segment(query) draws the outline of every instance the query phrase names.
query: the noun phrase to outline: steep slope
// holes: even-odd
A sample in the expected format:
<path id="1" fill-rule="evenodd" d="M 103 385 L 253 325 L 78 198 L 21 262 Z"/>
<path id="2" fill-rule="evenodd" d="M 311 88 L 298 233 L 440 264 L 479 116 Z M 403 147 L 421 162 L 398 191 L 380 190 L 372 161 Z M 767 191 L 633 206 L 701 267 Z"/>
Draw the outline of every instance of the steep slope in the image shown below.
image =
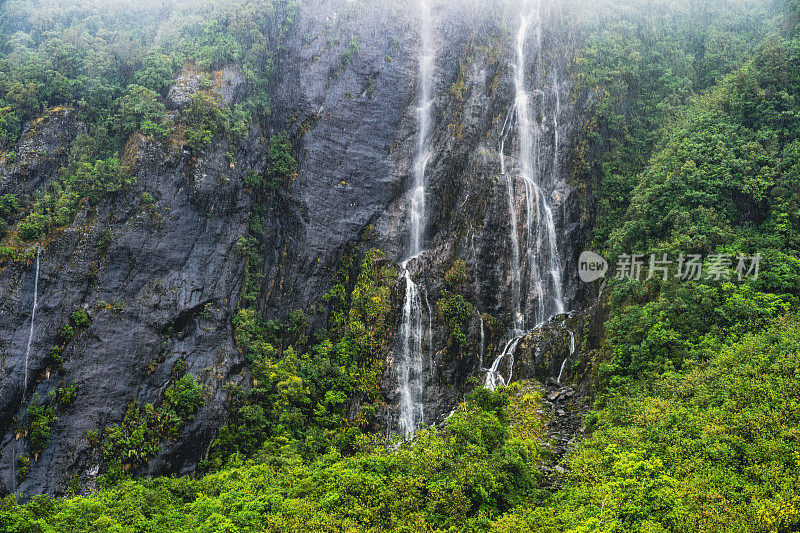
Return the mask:
<path id="1" fill-rule="evenodd" d="M 67 10 L 48 21 L 25 1 L 8 8 L 7 33 L 3 71 L 20 83 L 3 85 L 0 186 L 3 244 L 0 250 L 0 434 L 0 493 L 57 494 L 92 491 L 100 474 L 110 483 L 129 474 L 184 473 L 223 466 L 230 457 L 290 447 L 307 460 L 330 451 L 354 454 L 362 432 L 392 436 L 400 432 L 402 317 L 408 279 L 418 287 L 421 337 L 416 426 L 440 423 L 489 373 L 505 382 L 535 378 L 551 385 L 562 377 L 591 391 L 604 350 L 603 308 L 591 306 L 600 289 L 577 278 L 577 258 L 592 238 L 602 246 L 628 206 L 633 178 L 654 150 L 645 111 L 666 94 L 675 94 L 657 116 L 665 122 L 692 98 L 693 90 L 672 91 L 701 79 L 705 32 L 685 30 L 695 13 L 659 7 L 647 24 L 629 24 L 624 5 L 589 11 L 576 2 L 496 2 L 476 10 L 473 2 L 431 1 L 426 32 L 421 30 L 419 2 L 371 3 L 344 0 L 262 1 L 170 6 L 141 15 L 143 30 L 116 35 L 130 48 L 110 46 L 104 32 L 119 31 L 113 6 L 96 18 Z M 434 53 L 425 186 L 425 222 L 419 256 L 407 263 L 420 134 L 420 54 L 427 33 Z M 682 68 L 653 82 L 653 71 L 675 59 L 664 51 L 673 50 Z M 73 27 L 76 51 L 52 36 L 63 26 Z M 684 40 L 660 33 L 662 19 L 687 32 Z M 31 57 L 48 58 L 47 71 L 36 71 Z M 721 8 L 704 19 L 716 23 L 730 12 Z M 717 65 L 722 73 L 735 67 L 733 60 Z"/>

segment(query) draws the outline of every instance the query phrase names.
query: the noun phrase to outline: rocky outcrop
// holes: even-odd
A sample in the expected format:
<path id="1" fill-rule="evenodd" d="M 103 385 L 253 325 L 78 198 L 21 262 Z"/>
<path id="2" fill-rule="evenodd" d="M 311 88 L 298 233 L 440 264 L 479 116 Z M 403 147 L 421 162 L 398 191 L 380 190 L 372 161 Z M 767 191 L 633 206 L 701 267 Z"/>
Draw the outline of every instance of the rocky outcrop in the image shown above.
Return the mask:
<path id="1" fill-rule="evenodd" d="M 125 151 L 137 184 L 113 198 L 81 207 L 74 223 L 58 231 L 43 247 L 28 389 L 23 391 L 23 372 L 34 283 L 33 263 L 0 263 L 0 492 L 63 494 L 74 475 L 82 486 L 91 487 L 102 459 L 85 434 L 121 420 L 129 403 L 158 403 L 177 361 L 182 359 L 204 387 L 204 406 L 175 442 L 165 441 L 160 454 L 143 469 L 144 474 L 191 472 L 226 416 L 224 384 L 232 380 L 246 383 L 246 366 L 233 341 L 231 318 L 238 302 L 245 262 L 234 247 L 247 228 L 251 196 L 241 183 L 245 170 L 265 168 L 268 135 L 287 130 L 298 165 L 298 176 L 274 197 L 263 220 L 266 244 L 261 313 L 268 319 L 280 319 L 300 308 L 310 316 L 312 329 L 325 327 L 328 310 L 320 299 L 330 287 L 340 259 L 353 242 L 382 249 L 394 263 L 405 259 L 409 197 L 416 146 L 417 37 L 414 1 L 407 6 L 339 0 L 303 1 L 277 61 L 271 88 L 273 114 L 265 132 L 254 129 L 236 147 L 219 138 L 195 158 L 175 142 L 159 143 L 135 136 Z M 436 84 L 427 193 L 426 252 L 408 268 L 424 294 L 432 331 L 426 355 L 425 412 L 429 424 L 444 417 L 500 352 L 511 322 L 508 195 L 501 163 L 514 168 L 514 136 L 505 136 L 513 105 L 511 31 L 518 14 L 498 4 L 480 12 L 468 2 L 441 2 L 435 7 Z M 581 306 L 588 294 L 577 278 L 576 260 L 588 237 L 592 199 L 571 180 L 570 161 L 577 136 L 580 105 L 574 105 L 569 71 L 571 40 L 552 12 L 547 14 L 538 77 L 531 75 L 531 92 L 557 84 L 562 103 L 558 127 L 561 143 L 555 144 L 554 99 L 539 98 L 537 110 L 543 117 L 542 153 L 549 162 L 558 150 L 561 172 L 545 164 L 544 172 L 555 175 L 544 192 L 557 200 L 556 224 L 561 241 L 567 300 L 573 310 Z M 62 110 L 29 127 L 19 147 L 19 163 L 0 165 L 0 191 L 29 196 L 55 178 L 81 125 L 72 112 Z M 48 446 L 21 482 L 16 473 L 16 459 L 26 453 L 26 438 L 17 439 L 18 423 L 34 392 L 43 398 L 63 382 L 77 385 L 76 403 L 60 414 Z M 556 378 L 569 350 L 568 329 L 581 339 L 581 314 L 535 331 L 521 342 L 513 375 L 547 382 Z M 165 100 L 170 110 L 184 109 L 198 90 L 214 90 L 230 106 L 244 99 L 249 91 L 241 72 L 233 65 L 208 77 L 186 67 Z M 468 346 L 465 354 L 457 355 L 437 304 L 447 287 L 444 274 L 462 259 L 467 277 L 458 290 L 477 311 L 464 325 Z M 65 375 L 47 369 L 45 358 L 60 330 L 77 308 L 88 311 L 92 325 L 71 340 L 64 353 Z M 377 419 L 391 422 L 398 400 L 394 345 L 386 355 L 382 385 L 388 405 Z M 399 320 L 405 281 L 399 275 L 393 290 L 394 316 Z M 108 246 L 97 246 L 105 235 L 111 236 Z"/>
<path id="2" fill-rule="evenodd" d="M 35 275 L 33 263 L 0 263 L 0 414 L 0 492 L 63 494 L 72 478 L 90 487 L 101 463 L 100 451 L 87 440 L 87 431 L 99 432 L 107 425 L 119 422 L 129 403 L 159 403 L 177 360 L 182 360 L 204 386 L 204 406 L 175 442 L 166 441 L 159 456 L 149 463 L 148 472 L 190 472 L 225 417 L 225 394 L 221 388 L 242 369 L 242 357 L 234 345 L 230 318 L 237 302 L 245 259 L 235 251 L 236 240 L 247 231 L 250 196 L 241 188 L 244 169 L 265 166 L 264 144 L 255 131 L 237 147 L 230 147 L 220 139 L 193 164 L 180 148 L 169 148 L 139 137 L 129 146 L 136 186 L 98 205 L 83 204 L 73 224 L 59 231 L 42 247 L 38 304 L 28 367 L 29 389 L 22 390 Z M 19 422 L 34 394 L 42 398 L 61 384 L 75 384 L 78 394 L 74 403 L 58 415 L 49 444 L 24 479 L 17 479 L 17 458 L 28 454 L 26 438 L 18 438 Z M 46 357 L 70 314 L 79 309 L 87 310 L 92 324 L 70 341 L 63 353 L 64 373 L 48 367 Z M 30 182 L 43 183 L 49 179 L 31 163 Z M 233 169 L 224 154 L 232 148 L 239 164 Z M 32 143 L 48 143 L 46 129 Z M 108 244 L 97 246 L 104 237 Z"/>
<path id="3" fill-rule="evenodd" d="M 167 93 L 166 102 L 168 108 L 175 110 L 188 107 L 191 103 L 192 96 L 202 90 L 210 91 L 218 95 L 225 104 L 231 106 L 241 102 L 246 98 L 249 92 L 245 76 L 237 65 L 228 65 L 218 72 L 207 73 L 188 66 L 181 71 L 176 80 Z"/>
<path id="4" fill-rule="evenodd" d="M 80 133 L 85 133 L 85 127 L 79 119 L 76 111 L 69 108 L 56 108 L 49 111 L 42 117 L 27 125 L 24 130 L 20 141 L 11 154 L 7 152 L 0 162 L 0 189 L 5 194 L 14 194 L 22 198 L 30 197 L 36 190 L 46 186 L 57 177 L 59 168 L 65 164 L 72 143 Z"/>

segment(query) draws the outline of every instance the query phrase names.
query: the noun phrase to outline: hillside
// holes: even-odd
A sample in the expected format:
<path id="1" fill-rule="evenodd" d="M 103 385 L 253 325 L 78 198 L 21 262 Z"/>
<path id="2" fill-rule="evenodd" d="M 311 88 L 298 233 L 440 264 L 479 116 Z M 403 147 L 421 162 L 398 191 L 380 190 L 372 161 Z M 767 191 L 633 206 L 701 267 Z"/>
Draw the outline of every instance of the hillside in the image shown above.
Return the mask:
<path id="1" fill-rule="evenodd" d="M 800 366 L 800 3 L 793 1 L 493 1 L 479 7 L 471 1 L 229 0 L 222 2 L 122 2 L 13 0 L 0 6 L 0 492 L 0 531 L 628 531 L 789 532 L 800 528 Z M 608 263 L 604 277 L 586 279 L 586 250 Z"/>

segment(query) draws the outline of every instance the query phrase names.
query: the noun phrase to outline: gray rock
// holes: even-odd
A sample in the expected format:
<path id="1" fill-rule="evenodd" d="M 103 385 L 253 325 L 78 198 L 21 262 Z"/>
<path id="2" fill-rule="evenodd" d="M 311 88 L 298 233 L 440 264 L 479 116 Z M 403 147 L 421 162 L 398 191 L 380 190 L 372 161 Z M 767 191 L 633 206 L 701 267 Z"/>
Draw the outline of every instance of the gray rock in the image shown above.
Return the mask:
<path id="1" fill-rule="evenodd" d="M 175 362 L 181 358 L 205 388 L 205 405 L 175 443 L 166 443 L 161 454 L 145 470 L 154 473 L 186 473 L 192 470 L 227 414 L 224 383 L 240 380 L 243 360 L 233 341 L 231 320 L 241 286 L 244 258 L 233 251 L 238 238 L 246 233 L 250 199 L 240 185 L 244 169 L 265 166 L 264 144 L 255 133 L 234 149 L 240 165 L 231 169 L 224 156 L 229 146 L 220 140 L 192 167 L 183 156 L 141 139 L 135 149 L 136 187 L 96 206 L 84 205 L 71 226 L 58 232 L 42 251 L 37 308 L 32 347 L 28 363 L 29 389 L 22 390 L 34 281 L 34 264 L 5 264 L 0 271 L 0 416 L 0 492 L 63 494 L 73 475 L 89 490 L 93 485 L 100 454 L 87 443 L 86 433 L 120 421 L 129 403 L 159 403 Z M 58 417 L 50 444 L 21 483 L 16 478 L 16 459 L 28 453 L 25 439 L 17 440 L 15 434 L 34 392 L 43 398 L 63 382 L 77 385 L 77 401 Z M 46 368 L 45 358 L 58 333 L 75 309 L 88 309 L 93 324 L 68 344 L 63 354 L 66 370 L 64 377 Z M 103 253 L 95 246 L 106 229 L 114 234 L 107 252 Z M 152 206 L 141 201 L 143 191 L 155 198 Z M 197 176 L 205 176 L 202 187 L 196 186 Z M 44 176 L 32 175 L 33 181 L 44 181 Z"/>
<path id="2" fill-rule="evenodd" d="M 242 283 L 244 259 L 234 251 L 237 240 L 246 232 L 251 199 L 241 182 L 246 169 L 265 169 L 267 135 L 287 130 L 298 162 L 298 176 L 271 199 L 263 225 L 266 236 L 262 313 L 266 319 L 282 319 L 296 309 L 305 309 L 315 330 L 325 327 L 328 309 L 321 299 L 330 287 L 339 262 L 352 243 L 382 249 L 395 264 L 407 256 L 409 194 L 416 146 L 417 38 L 415 12 L 382 2 L 365 4 L 346 0 L 303 1 L 276 65 L 271 87 L 273 114 L 267 132 L 254 131 L 236 147 L 218 138 L 193 163 L 183 151 L 140 140 L 134 146 L 136 187 L 96 206 L 84 205 L 73 224 L 59 231 L 43 250 L 29 389 L 23 392 L 23 371 L 34 282 L 32 264 L 8 264 L 0 267 L 0 492 L 63 494 L 76 473 L 85 490 L 92 490 L 103 459 L 86 441 L 86 433 L 120 421 L 128 404 L 159 401 L 176 360 L 183 359 L 205 387 L 205 406 L 176 442 L 163 444 L 162 453 L 141 470 L 146 474 L 191 472 L 226 417 L 225 382 L 247 383 L 247 368 L 233 341 L 231 321 Z M 501 349 L 512 320 L 507 176 L 500 172 L 500 139 L 513 99 L 513 46 L 478 47 L 498 19 L 517 24 L 516 12 L 479 12 L 466 3 L 448 2 L 436 7 L 436 83 L 427 192 L 426 252 L 409 267 L 431 308 L 432 346 L 425 346 L 425 421 L 440 421 L 484 373 Z M 559 73 L 562 107 L 560 119 L 562 175 L 547 182 L 545 194 L 559 196 L 555 222 L 564 252 L 565 290 L 571 308 L 579 308 L 592 294 L 573 274 L 591 226 L 591 188 L 566 179 L 581 120 L 569 73 L 572 39 L 556 24 L 545 24 L 541 73 Z M 69 111 L 29 130 L 18 150 L 25 165 L 0 165 L 0 191 L 30 195 L 54 178 L 70 143 L 83 128 Z M 63 380 L 78 385 L 78 401 L 58 418 L 50 444 L 20 485 L 16 477 L 16 459 L 26 453 L 25 439 L 15 440 L 18 421 L 34 391 L 43 398 Z M 513 379 L 554 379 L 570 349 L 564 322 L 581 340 L 590 318 L 580 313 L 532 332 L 519 344 Z M 447 272 L 458 258 L 466 263 L 468 282 L 458 290 L 487 317 L 481 358 L 480 320 L 475 315 L 466 326 L 467 356 L 457 358 L 437 305 Z M 65 349 L 66 376 L 46 375 L 45 356 L 71 312 L 88 308 L 94 322 Z M 211 76 L 211 86 L 229 106 L 246 99 L 249 89 L 242 73 L 233 65 Z M 396 338 L 385 358 L 385 371 L 381 384 L 388 404 L 377 420 L 394 428 L 397 403 Z M 184 108 L 201 88 L 200 75 L 187 67 L 169 91 L 166 104 L 173 110 Z M 405 281 L 398 275 L 392 291 L 393 331 L 398 330 Z M 541 143 L 549 162 L 555 152 L 553 126 L 545 122 Z M 543 98 L 537 111 L 548 117 L 555 113 L 553 98 Z M 105 254 L 95 246 L 105 229 L 114 234 Z M 505 145 L 506 166 L 513 169 L 513 137 Z M 358 37 L 358 53 L 345 53 L 353 36 Z M 154 205 L 141 204 L 143 191 L 154 197 Z M 235 152 L 233 167 L 225 155 Z"/>
<path id="3" fill-rule="evenodd" d="M 225 104 L 232 106 L 246 99 L 249 92 L 246 79 L 240 68 L 234 65 L 229 65 L 219 71 L 209 72 L 201 72 L 189 66 L 185 67 L 178 76 L 174 84 L 168 90 L 166 102 L 169 109 L 182 109 L 188 107 L 193 96 L 202 90 L 207 90 L 218 95 Z"/>

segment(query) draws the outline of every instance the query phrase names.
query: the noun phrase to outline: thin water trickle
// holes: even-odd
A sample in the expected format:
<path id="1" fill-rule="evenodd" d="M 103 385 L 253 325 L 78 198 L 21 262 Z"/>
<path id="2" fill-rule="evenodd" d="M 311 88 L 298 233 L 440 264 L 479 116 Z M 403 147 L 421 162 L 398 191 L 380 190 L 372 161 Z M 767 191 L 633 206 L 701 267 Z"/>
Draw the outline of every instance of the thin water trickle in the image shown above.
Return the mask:
<path id="1" fill-rule="evenodd" d="M 486 346 L 485 339 L 485 333 L 483 315 L 479 312 L 477 314 L 479 319 L 480 329 L 480 352 L 479 368 L 483 368 L 485 353 Z"/>
<path id="2" fill-rule="evenodd" d="M 24 379 L 23 396 L 27 393 L 28 383 L 28 364 L 32 343 L 34 332 L 35 315 L 38 302 L 38 288 L 40 268 L 40 262 L 41 246 L 37 246 L 37 251 L 35 271 L 35 275 L 34 294 L 32 308 L 30 318 L 30 327 L 25 356 L 24 365 Z"/>
<path id="3" fill-rule="evenodd" d="M 400 400 L 398 416 L 400 431 L 409 438 L 424 422 L 423 399 L 423 312 L 419 288 L 412 279 L 407 267 L 409 261 L 419 258 L 423 251 L 423 243 L 426 224 L 426 172 L 431 156 L 428 143 L 431 129 L 433 101 L 432 97 L 435 60 L 431 26 L 431 12 L 427 0 L 420 0 L 420 35 L 417 121 L 418 133 L 417 152 L 414 164 L 414 182 L 412 192 L 409 226 L 410 232 L 408 260 L 402 263 L 401 267 L 405 277 L 406 289 L 403 317 L 401 328 L 402 350 L 398 371 L 398 383 L 400 391 Z M 432 313 L 428 304 L 429 314 L 429 349 L 431 353 L 431 373 L 433 368 Z"/>
<path id="4" fill-rule="evenodd" d="M 488 370 L 484 386 L 488 389 L 493 390 L 499 385 L 507 386 L 513 377 L 513 371 L 515 352 L 517 346 L 523 337 L 518 336 L 508 341 L 500 355 L 495 360 L 491 368 Z M 502 376 L 501 367 L 506 358 L 510 359 L 507 365 L 509 368 L 509 375 L 507 379 Z"/>
<path id="5" fill-rule="evenodd" d="M 559 374 L 557 380 L 557 384 L 560 386 L 562 383 L 562 378 L 568 362 L 574 354 L 576 349 L 575 340 L 575 335 L 571 330 L 567 329 L 568 333 L 570 337 L 570 352 L 568 357 L 566 357 L 561 366 Z"/>

